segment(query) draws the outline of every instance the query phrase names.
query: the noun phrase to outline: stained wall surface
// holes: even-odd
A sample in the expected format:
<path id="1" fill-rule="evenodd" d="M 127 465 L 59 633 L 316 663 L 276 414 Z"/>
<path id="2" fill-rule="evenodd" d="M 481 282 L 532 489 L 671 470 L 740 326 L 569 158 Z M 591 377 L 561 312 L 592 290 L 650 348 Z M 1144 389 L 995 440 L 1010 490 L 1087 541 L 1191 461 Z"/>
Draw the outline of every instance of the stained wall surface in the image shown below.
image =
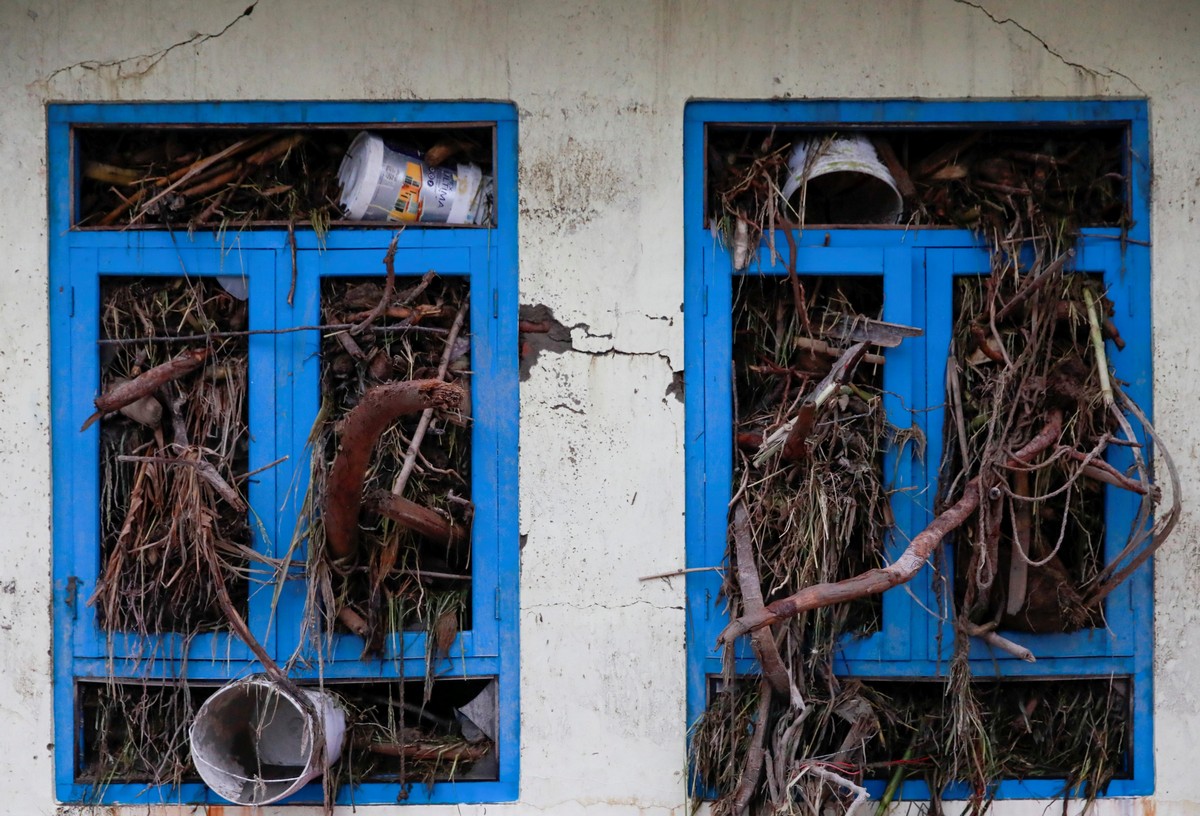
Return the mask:
<path id="1" fill-rule="evenodd" d="M 896 0 L 886 3 L 655 0 L 397 3 L 253 0 L 194 3 L 181 0 L 3 0 L 0 9 L 0 342 L 0 521 L 6 537 L 0 568 L 0 809 L 12 813 L 53 813 L 51 691 L 49 390 L 45 106 L 50 100 L 509 99 L 520 109 L 520 302 L 547 305 L 572 333 L 573 349 L 541 355 L 521 391 L 521 601 L 522 769 L 518 804 L 436 809 L 439 813 L 668 814 L 685 811 L 684 583 L 637 579 L 683 566 L 684 556 L 683 408 L 671 384 L 683 365 L 682 126 L 689 98 L 931 98 L 1142 97 L 1150 99 L 1153 163 L 1154 356 L 1157 427 L 1179 458 L 1187 502 L 1200 475 L 1200 435 L 1193 417 L 1200 390 L 1200 347 L 1194 335 L 1200 288 L 1194 245 L 1200 181 L 1200 5 L 1180 0 L 1074 3 L 1025 0 Z M 1200 553 L 1194 545 L 1198 516 L 1191 510 L 1156 566 L 1156 794 L 1153 800 L 1105 803 L 1105 811 L 1190 812 L 1200 807 L 1194 748 L 1200 738 L 1200 603 Z M 1009 804 L 1002 811 L 1043 813 L 1045 803 Z"/>

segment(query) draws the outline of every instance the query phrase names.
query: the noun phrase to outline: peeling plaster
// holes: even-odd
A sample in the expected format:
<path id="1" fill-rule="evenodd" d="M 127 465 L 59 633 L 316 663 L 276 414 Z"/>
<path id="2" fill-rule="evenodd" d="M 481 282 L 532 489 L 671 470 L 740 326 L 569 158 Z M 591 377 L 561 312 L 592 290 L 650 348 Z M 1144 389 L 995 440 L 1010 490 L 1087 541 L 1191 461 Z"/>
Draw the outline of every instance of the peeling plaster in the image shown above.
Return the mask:
<path id="1" fill-rule="evenodd" d="M 672 362 L 666 350 L 646 351 L 628 351 L 617 348 L 615 343 L 600 343 L 598 348 L 588 348 L 581 344 L 588 340 L 611 341 L 615 339 L 611 333 L 593 333 L 589 324 L 580 322 L 568 327 L 557 320 L 548 305 L 520 305 L 519 318 L 522 326 L 536 330 L 521 331 L 521 382 L 528 379 L 542 352 L 558 354 L 572 352 L 600 358 L 605 357 L 661 357 L 670 367 Z M 583 413 L 567 406 L 555 405 L 551 408 L 565 407 L 577 413 Z M 681 377 L 680 373 L 672 370 L 672 377 Z M 667 393 L 671 394 L 674 383 L 668 389 Z"/>

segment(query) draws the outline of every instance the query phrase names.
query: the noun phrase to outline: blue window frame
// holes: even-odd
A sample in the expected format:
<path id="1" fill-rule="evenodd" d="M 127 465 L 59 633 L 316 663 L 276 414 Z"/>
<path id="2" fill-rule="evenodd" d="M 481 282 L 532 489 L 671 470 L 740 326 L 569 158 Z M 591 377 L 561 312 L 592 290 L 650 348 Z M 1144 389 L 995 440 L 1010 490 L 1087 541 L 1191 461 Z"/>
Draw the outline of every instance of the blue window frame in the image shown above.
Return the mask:
<path id="1" fill-rule="evenodd" d="M 764 248 L 744 273 L 734 272 L 730 254 L 705 219 L 706 139 L 711 125 L 758 128 L 775 125 L 828 130 L 883 128 L 1097 126 L 1122 128 L 1126 138 L 1130 226 L 1123 232 L 1115 228 L 1085 228 L 1076 243 L 1075 271 L 1100 276 L 1117 310 L 1127 347 L 1119 353 L 1108 343 L 1130 396 L 1149 412 L 1151 401 L 1148 124 L 1143 101 L 927 101 L 880 101 L 690 102 L 685 113 L 685 332 L 687 516 L 688 618 L 688 722 L 695 722 L 706 707 L 712 679 L 723 671 L 717 638 L 729 619 L 720 598 L 721 577 L 708 569 L 725 561 L 732 470 L 732 293 L 739 275 L 787 276 L 787 267 Z M 890 475 L 897 535 L 884 547 L 889 560 L 931 519 L 940 459 L 946 361 L 951 335 L 955 279 L 989 272 L 989 257 L 978 237 L 965 229 L 891 227 L 807 230 L 798 238 L 797 271 L 804 275 L 872 275 L 883 279 L 885 321 L 921 326 L 926 333 L 885 352 L 885 410 L 896 425 L 916 424 L 929 442 L 923 461 L 916 459 L 912 447 L 887 453 L 883 470 Z M 1124 677 L 1132 684 L 1132 776 L 1111 782 L 1106 795 L 1144 795 L 1153 792 L 1151 695 L 1152 571 L 1147 563 L 1105 601 L 1107 627 L 1065 634 L 1013 635 L 1038 657 L 1033 665 L 974 644 L 970 665 L 975 678 Z M 883 593 L 881 629 L 871 636 L 845 640 L 834 660 L 838 674 L 877 679 L 945 677 L 954 641 L 952 628 L 931 611 L 938 609 L 932 570 L 928 565 L 909 583 Z M 1125 490 L 1105 489 L 1106 550 L 1110 558 L 1121 550 L 1138 505 Z M 1001 782 L 996 795 L 1002 798 L 1052 798 L 1062 794 L 1062 780 L 1039 779 Z M 758 670 L 744 637 L 735 651 L 735 669 L 741 674 Z M 928 798 L 924 782 L 907 781 L 900 794 L 906 799 Z M 1120 469 L 1130 465 L 1128 452 L 1115 451 L 1108 460 Z M 948 798 L 966 798 L 966 786 L 944 792 Z M 883 783 L 868 783 L 876 797 Z"/>
<path id="2" fill-rule="evenodd" d="M 397 275 L 435 272 L 469 281 L 472 376 L 472 621 L 432 670 L 440 678 L 496 678 L 498 699 L 496 779 L 440 782 L 430 786 L 371 781 L 338 790 L 339 803 L 442 803 L 510 801 L 517 797 L 518 781 L 517 290 L 516 176 L 517 118 L 512 104 L 483 102 L 321 103 L 253 103 L 58 104 L 49 106 L 50 282 L 53 446 L 56 794 L 60 800 L 106 803 L 222 802 L 199 783 L 155 788 L 129 783 L 94 786 L 77 781 L 77 745 L 82 726 L 77 689 L 89 680 L 107 678 L 153 681 L 184 676 L 190 682 L 223 681 L 263 670 L 243 643 L 222 631 L 188 638 L 165 634 L 146 639 L 104 632 L 88 602 L 100 571 L 99 428 L 79 432 L 100 384 L 99 291 L 105 276 L 173 277 L 244 276 L 249 292 L 251 330 L 318 325 L 321 281 L 336 276 L 382 275 L 381 261 L 395 230 L 389 227 L 332 228 L 324 236 L 299 228 L 292 239 L 282 226 L 226 233 L 78 229 L 72 224 L 79 180 L 74 135 L 82 126 L 369 127 L 420 125 L 488 127 L 493 135 L 496 217 L 489 228 L 410 228 L 403 234 L 395 260 Z M 312 456 L 305 443 L 318 411 L 318 332 L 275 333 L 249 337 L 249 471 L 288 459 L 259 473 L 249 486 L 251 547 L 268 558 L 282 558 L 293 540 Z M 337 635 L 331 650 L 318 662 L 300 641 L 305 578 L 295 569 L 277 592 L 271 574 L 250 578 L 247 620 L 258 638 L 281 665 L 301 649 L 292 677 L 301 683 L 418 679 L 426 677 L 425 633 L 393 634 L 382 659 L 360 659 L 364 643 L 354 634 Z M 311 784 L 288 802 L 321 801 L 320 784 Z M 287 301 L 295 273 L 294 305 Z"/>

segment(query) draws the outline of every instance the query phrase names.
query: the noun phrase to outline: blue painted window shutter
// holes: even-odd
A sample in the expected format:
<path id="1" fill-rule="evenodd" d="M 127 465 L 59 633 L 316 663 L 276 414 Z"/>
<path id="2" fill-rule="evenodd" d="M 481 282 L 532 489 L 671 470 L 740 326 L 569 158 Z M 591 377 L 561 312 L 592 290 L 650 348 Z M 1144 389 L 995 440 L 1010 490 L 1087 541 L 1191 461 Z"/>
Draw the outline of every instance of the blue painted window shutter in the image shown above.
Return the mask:
<path id="1" fill-rule="evenodd" d="M 508 103 L 378 103 L 258 102 L 252 103 L 59 104 L 49 106 L 51 328 L 53 439 L 56 790 L 59 800 L 105 803 L 221 802 L 198 782 L 170 790 L 129 783 L 87 786 L 76 779 L 77 684 L 112 677 L 139 681 L 179 677 L 185 669 L 189 682 L 218 682 L 262 670 L 241 642 L 221 632 L 200 635 L 185 643 L 175 635 L 159 635 L 149 644 L 103 632 L 88 600 L 95 588 L 99 567 L 99 429 L 78 430 L 99 388 L 99 291 L 104 276 L 243 276 L 248 284 L 252 331 L 318 325 L 321 281 L 344 276 L 383 276 L 381 260 L 395 231 L 378 227 L 334 228 L 320 238 L 309 228 L 295 231 L 295 269 L 288 231 L 280 226 L 226 233 L 77 229 L 72 220 L 78 168 L 73 162 L 73 134 L 82 126 L 217 126 L 267 129 L 284 125 L 353 128 L 386 125 L 490 126 L 494 135 L 496 222 L 488 228 L 408 228 L 397 252 L 397 274 L 420 274 L 427 270 L 469 281 L 473 416 L 472 441 L 473 558 L 471 623 L 432 670 L 439 676 L 497 678 L 499 778 L 413 786 L 375 780 L 338 793 L 340 803 L 447 803 L 511 801 L 517 796 L 519 746 L 517 615 L 517 355 L 516 110 Z M 269 558 L 283 558 L 292 540 L 311 458 L 305 442 L 318 411 L 318 332 L 299 331 L 250 337 L 249 470 L 287 460 L 256 475 L 249 485 L 254 548 Z M 320 666 L 300 637 L 305 580 L 297 573 L 275 597 L 272 574 L 251 579 L 248 622 L 281 665 L 299 654 L 290 674 L 302 683 L 424 678 L 426 636 L 412 631 L 393 636 L 383 659 L 360 659 L 363 643 L 355 635 L 341 635 Z M 287 801 L 321 801 L 320 785 L 314 783 Z M 287 304 L 295 271 L 295 305 Z"/>
<path id="2" fill-rule="evenodd" d="M 684 135 L 687 568 L 688 628 L 689 722 L 695 722 L 707 704 L 711 681 L 723 671 L 717 639 L 728 619 L 720 594 L 721 576 L 708 569 L 725 561 L 732 475 L 732 295 L 740 275 L 787 276 L 786 264 L 763 247 L 744 273 L 734 272 L 729 253 L 705 219 L 706 140 L 709 126 L 788 127 L 825 131 L 865 128 L 1113 125 L 1126 128 L 1129 152 L 1129 229 L 1085 228 L 1076 245 L 1075 270 L 1100 277 L 1117 309 L 1127 346 L 1116 360 L 1131 397 L 1148 411 L 1151 404 L 1148 124 L 1146 103 L 1139 101 L 696 101 L 686 106 Z M 888 453 L 884 468 L 891 478 L 897 535 L 886 551 L 891 559 L 929 522 L 941 455 L 945 367 L 950 338 L 955 278 L 988 273 L 989 256 L 977 235 L 953 228 L 829 228 L 806 230 L 799 239 L 797 268 L 803 275 L 878 276 L 884 289 L 884 320 L 923 327 L 925 334 L 886 351 L 885 409 L 898 426 L 916 422 L 929 442 L 923 461 L 910 447 Z M 1034 665 L 981 648 L 971 654 L 974 677 L 1125 677 L 1132 683 L 1132 776 L 1112 781 L 1106 795 L 1143 795 L 1153 792 L 1151 696 L 1152 574 L 1147 564 L 1106 600 L 1107 628 L 1063 634 L 1020 635 L 1018 639 L 1038 656 Z M 882 629 L 865 637 L 847 640 L 834 660 L 838 674 L 875 679 L 945 677 L 954 637 L 939 618 L 932 569 L 927 566 L 908 584 L 883 593 Z M 1105 501 L 1108 555 L 1120 551 L 1137 505 L 1124 491 L 1108 488 Z M 1003 781 L 996 794 L 1002 798 L 1052 798 L 1062 794 L 1062 780 Z M 756 673 L 757 663 L 744 643 L 735 651 L 737 672 Z M 902 798 L 919 799 L 929 795 L 922 782 L 905 782 Z M 949 790 L 950 799 L 965 792 Z"/>

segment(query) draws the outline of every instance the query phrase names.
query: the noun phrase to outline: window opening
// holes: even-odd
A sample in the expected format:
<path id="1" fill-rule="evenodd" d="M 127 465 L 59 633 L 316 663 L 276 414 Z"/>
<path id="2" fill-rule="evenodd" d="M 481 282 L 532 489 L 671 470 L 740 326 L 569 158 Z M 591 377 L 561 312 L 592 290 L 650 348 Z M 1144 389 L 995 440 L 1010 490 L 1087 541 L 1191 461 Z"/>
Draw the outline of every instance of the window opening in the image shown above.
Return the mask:
<path id="1" fill-rule="evenodd" d="M 977 685 L 978 710 L 973 713 L 994 753 L 979 759 L 987 763 L 986 772 L 995 778 L 1045 779 L 1085 795 L 1103 790 L 1112 780 L 1131 778 L 1131 704 L 1128 678 L 1109 679 L 980 681 Z M 887 786 L 879 798 L 896 799 L 902 781 L 927 774 L 936 788 L 954 794 L 963 771 L 944 760 L 943 743 L 955 726 L 954 713 L 938 682 L 848 681 L 838 685 L 834 713 L 788 735 L 794 742 L 772 748 L 765 773 L 784 780 L 794 775 L 790 759 L 776 760 L 775 756 L 814 756 L 813 766 L 850 776 L 857 767 L 863 779 Z M 741 774 L 727 760 L 730 751 L 745 756 L 758 749 L 753 740 L 763 703 L 761 687 L 757 683 L 739 682 L 717 687 L 711 692 L 713 701 L 693 733 L 693 770 L 699 783 L 712 790 L 734 789 L 741 783 Z M 810 801 L 822 798 L 821 786 L 835 780 L 815 775 L 797 780 L 803 789 L 798 795 Z M 866 748 L 860 764 L 852 757 L 865 738 Z"/>
<path id="2" fill-rule="evenodd" d="M 985 128 L 853 126 L 835 130 L 824 127 L 708 125 L 705 218 L 720 224 L 730 238 L 739 221 L 761 235 L 760 227 L 802 222 L 808 225 L 862 224 L 983 229 L 1033 196 L 1047 216 L 1060 220 L 1064 236 L 1082 227 L 1128 225 L 1125 129 L 1108 126 L 1020 128 L 1001 124 Z"/>
<path id="3" fill-rule="evenodd" d="M 377 278 L 326 278 L 322 283 L 322 323 L 363 327 L 363 331 L 328 333 L 322 340 L 320 378 L 321 408 L 313 433 L 313 470 L 307 501 L 311 521 L 306 538 L 310 554 L 310 610 L 336 618 L 338 629 L 363 636 L 367 652 L 382 653 L 386 634 L 411 629 L 430 632 L 431 659 L 443 658 L 459 629 L 471 627 L 471 483 L 469 281 L 440 277 L 432 271 L 422 276 L 394 276 L 394 282 L 381 284 Z M 433 402 L 399 389 L 396 384 L 421 382 L 426 390 L 450 385 L 451 410 L 434 412 Z M 393 412 L 395 402 L 410 402 L 412 409 L 376 434 L 366 411 Z M 362 514 L 343 511 L 362 505 Z M 376 316 L 378 305 L 389 304 Z"/>
<path id="4" fill-rule="evenodd" d="M 403 126 L 372 125 L 368 128 L 295 127 L 263 128 L 80 127 L 76 129 L 80 163 L 80 183 L 75 225 L 82 228 L 133 227 L 246 228 L 301 224 L 323 231 L 332 225 L 344 226 L 364 221 L 447 223 L 452 202 L 429 202 L 423 208 L 421 194 L 433 190 L 444 199 L 462 195 L 479 199 L 475 207 L 461 206 L 461 215 L 449 223 L 493 225 L 494 131 L 490 126 L 407 125 Z M 386 204 L 372 203 L 375 181 L 390 173 L 388 189 L 393 193 Z"/>
<path id="5" fill-rule="evenodd" d="M 438 781 L 491 780 L 498 778 L 494 682 L 486 678 L 441 678 L 429 688 L 420 679 L 399 683 L 338 683 L 332 688 L 354 706 L 347 758 L 339 772 L 345 779 L 399 782 L 407 784 L 431 784 Z"/>
<path id="6" fill-rule="evenodd" d="M 149 682 L 86 681 L 77 683 L 78 719 L 75 780 L 98 789 L 117 783 L 134 783 L 166 785 L 200 781 L 190 757 L 187 731 L 197 708 L 217 686 Z"/>
<path id="7" fill-rule="evenodd" d="M 439 781 L 492 780 L 499 778 L 495 682 L 490 678 L 439 678 L 428 688 L 423 680 L 330 683 L 329 687 L 349 714 L 342 758 L 330 771 L 335 787 L 373 782 L 431 785 Z M 189 747 L 188 732 L 200 708 L 220 687 L 214 683 L 119 682 L 111 680 L 78 682 L 79 716 L 76 781 L 98 788 L 119 783 L 172 785 L 201 783 Z M 259 762 L 251 753 L 251 734 L 233 739 L 249 777 Z M 243 723 L 230 722 L 227 727 L 252 726 L 249 720 Z"/>
<path id="8" fill-rule="evenodd" d="M 1112 303 L 1104 296 L 1103 281 L 1080 274 L 1059 276 L 1030 297 L 1028 311 L 1005 310 L 1021 290 L 1012 276 L 956 279 L 950 418 L 945 429 L 941 507 L 949 506 L 954 477 L 973 476 L 988 468 L 988 452 L 1010 447 L 1006 440 L 1035 435 L 1030 423 L 1056 409 L 1071 417 L 1059 438 L 1058 457 L 1042 463 L 1011 467 L 1007 475 L 993 477 L 1002 498 L 985 505 L 955 533 L 956 606 L 975 624 L 1031 632 L 1066 632 L 1103 626 L 1103 605 L 1088 601 L 1105 564 L 1105 485 L 1114 482 L 1135 485 L 1098 455 L 1118 428 L 1100 395 L 1102 388 L 1090 323 L 1111 327 L 1110 336 L 1117 339 Z M 1079 467 L 1092 451 L 1099 451 L 1085 466 Z"/>
<path id="9" fill-rule="evenodd" d="M 1148 590 L 1144 563 L 1167 538 L 1179 514 L 1179 488 L 1168 453 L 1156 446 L 1167 473 L 1151 471 L 1147 349 L 1123 356 L 1122 324 L 1147 344 L 1148 259 L 1128 242 L 1146 236 L 1144 109 L 1112 117 L 1066 103 L 712 103 L 690 108 L 687 153 L 689 306 L 689 390 L 689 540 L 693 699 L 692 761 L 697 791 L 715 797 L 715 813 L 742 813 L 748 806 L 852 808 L 869 795 L 896 797 L 899 784 L 920 776 L 926 786 L 904 785 L 905 797 L 966 798 L 980 808 L 998 794 L 1098 796 L 1123 779 L 1122 791 L 1145 791 L 1151 755 L 1131 734 L 1148 726 L 1148 617 L 1135 612 L 1127 579 Z M 881 267 L 889 312 L 904 334 L 859 350 L 848 335 L 828 337 L 827 312 L 808 286 Z M 879 472 L 883 500 L 838 503 L 802 487 L 831 463 L 840 477 Z M 856 447 L 853 405 L 876 393 L 905 407 L 879 415 L 896 426 L 864 436 L 881 443 Z M 782 591 L 780 547 L 794 536 L 809 559 L 832 553 L 830 567 Z M 780 335 L 815 323 L 835 378 L 816 371 Z M 823 421 L 834 423 L 832 461 L 782 444 Z M 830 546 L 869 521 L 871 530 L 891 531 L 875 558 Z M 884 355 L 884 385 L 862 379 L 867 352 Z M 746 292 L 778 292 L 775 307 L 747 311 Z M 860 301 L 854 321 L 869 327 L 886 316 Z M 727 569 L 723 585 L 705 572 L 718 556 L 718 535 Z M 1062 708 L 1078 721 L 1067 735 L 1051 715 Z M 821 524 L 771 526 L 764 519 L 817 518 Z M 749 382 L 749 374 L 774 376 L 798 387 Z M 961 125 L 985 108 L 996 123 Z M 877 621 L 864 630 L 860 609 L 866 600 Z M 756 496 L 755 489 L 773 482 L 789 490 Z M 851 108 L 858 118 L 830 125 Z"/>
<path id="10" fill-rule="evenodd" d="M 517 793 L 516 504 L 516 115 L 510 104 L 426 103 L 256 103 L 51 106 L 51 242 L 55 496 L 56 782 L 60 800 L 101 804 L 238 802 L 435 803 L 507 801 Z M 314 749 L 300 762 L 283 761 L 265 735 L 291 726 L 313 728 L 330 703 L 347 719 L 341 755 Z M 290 716 L 277 729 L 217 721 L 250 711 Z M 193 753 L 197 719 L 203 723 L 221 780 Z M 488 406 L 482 422 L 473 420 L 473 403 Z"/>
<path id="11" fill-rule="evenodd" d="M 813 584 L 841 580 L 882 564 L 884 541 L 893 528 L 882 456 L 892 436 L 882 402 L 884 355 L 875 349 L 850 370 L 843 346 L 850 337 L 865 336 L 882 316 L 883 285 L 879 277 L 800 276 L 794 280 L 750 276 L 740 280 L 734 307 L 733 367 L 736 384 L 735 520 L 731 530 L 738 571 L 727 576 L 725 595 L 744 608 L 741 585 L 745 570 L 757 569 L 763 602 L 769 603 Z M 830 612 L 837 620 L 814 614 L 805 624 L 806 635 L 788 644 L 792 648 L 824 653 L 823 642 L 839 633 L 869 634 L 880 631 L 883 607 L 878 595 L 864 597 Z M 744 509 L 745 523 L 736 520 Z"/>
<path id="12" fill-rule="evenodd" d="M 141 634 L 208 631 L 225 625 L 220 595 L 226 591 L 239 615 L 246 616 L 252 543 L 245 499 L 239 487 L 249 469 L 248 360 L 246 337 L 227 336 L 247 329 L 248 307 L 244 290 L 232 295 L 217 279 L 177 277 L 140 278 L 106 277 L 101 280 L 100 328 L 101 397 L 97 399 L 98 412 L 84 424 L 100 420 L 101 573 L 92 599 L 103 629 Z M 173 340 L 185 335 L 213 339 Z"/>

